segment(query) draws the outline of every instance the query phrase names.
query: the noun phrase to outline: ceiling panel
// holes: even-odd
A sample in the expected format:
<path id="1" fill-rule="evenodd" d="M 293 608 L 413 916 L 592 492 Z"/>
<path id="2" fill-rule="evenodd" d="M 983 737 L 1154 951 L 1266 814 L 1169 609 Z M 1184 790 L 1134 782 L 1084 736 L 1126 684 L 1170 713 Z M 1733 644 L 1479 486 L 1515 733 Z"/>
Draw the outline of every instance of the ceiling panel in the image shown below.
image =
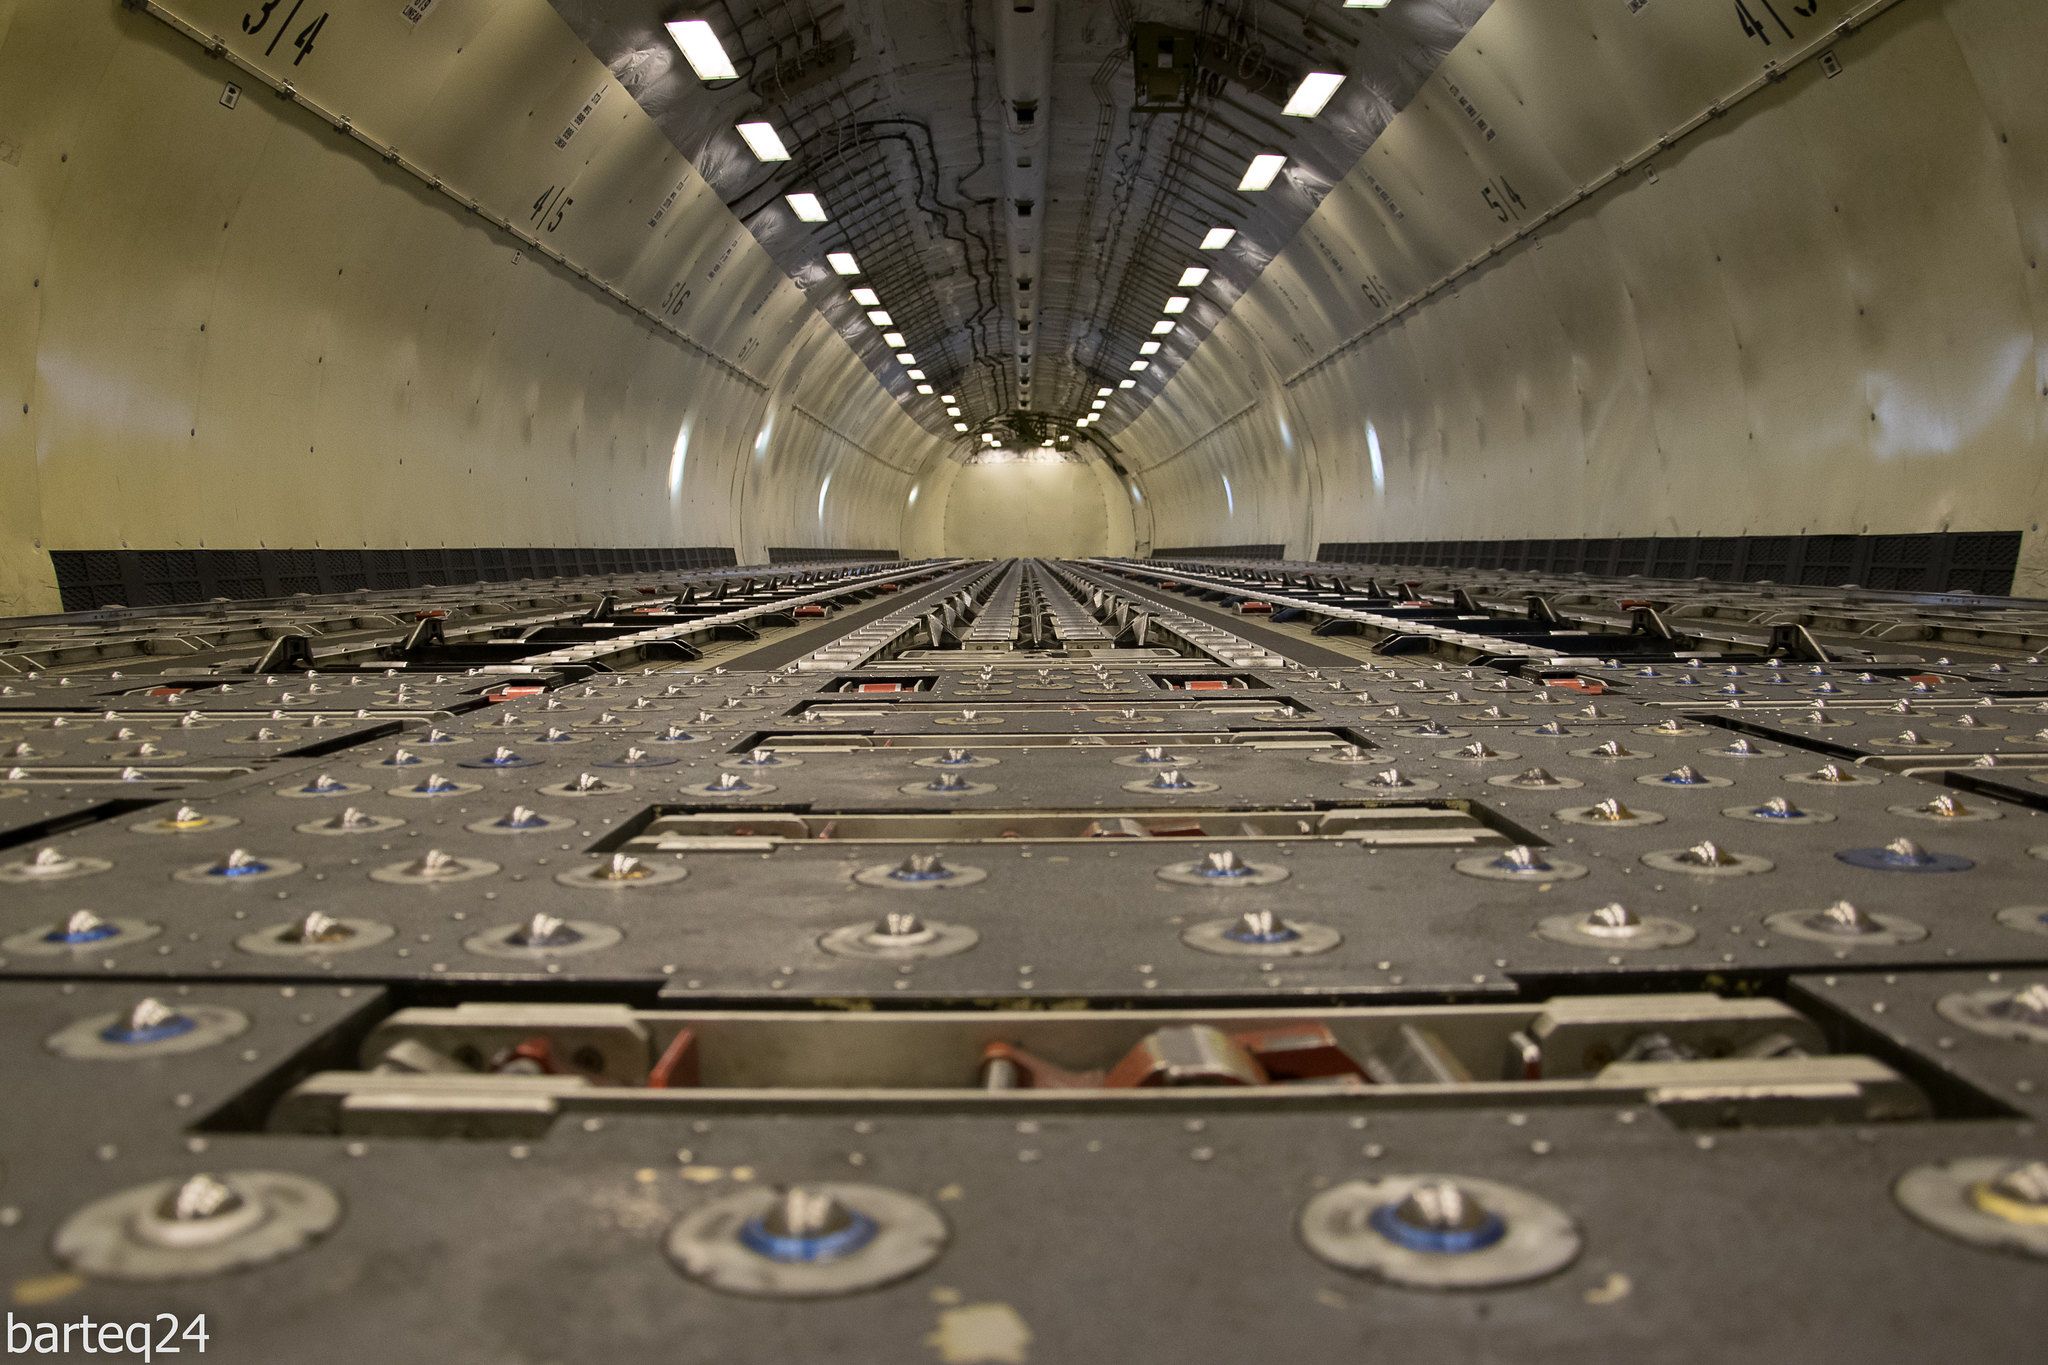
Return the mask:
<path id="1" fill-rule="evenodd" d="M 1347 10 L 1337 0 L 1206 3 L 1202 0 L 840 0 L 739 0 L 693 7 L 668 0 L 551 0 L 558 10 L 888 388 L 932 432 L 955 434 L 940 397 L 954 394 L 972 431 L 1035 440 L 1083 418 L 1101 387 L 1118 390 L 1106 416 L 1111 429 L 1135 415 L 1251 285 L 1488 8 L 1491 0 L 1395 0 L 1384 10 Z M 706 84 L 683 59 L 663 23 L 684 18 L 708 21 L 739 76 Z M 925 397 L 851 292 L 874 288 L 934 392 Z M 1345 75 L 1334 100 L 1314 120 L 1283 117 L 1282 106 L 1307 71 Z M 756 117 L 772 124 L 792 155 L 785 163 L 759 162 L 734 127 Z M 1271 150 L 1288 158 L 1277 183 L 1261 194 L 1237 189 L 1254 155 Z M 801 223 L 783 197 L 801 189 L 821 196 L 831 220 Z M 1191 300 L 1153 357 L 1140 355 L 1175 294 Z M 852 252 L 862 274 L 841 279 L 825 261 L 830 251 Z M 1202 237 L 1219 225 L 1237 233 L 1225 250 L 1201 251 Z M 1191 264 L 1213 272 L 1199 287 L 1177 284 Z M 1168 76 L 1141 96 L 1139 70 Z"/>

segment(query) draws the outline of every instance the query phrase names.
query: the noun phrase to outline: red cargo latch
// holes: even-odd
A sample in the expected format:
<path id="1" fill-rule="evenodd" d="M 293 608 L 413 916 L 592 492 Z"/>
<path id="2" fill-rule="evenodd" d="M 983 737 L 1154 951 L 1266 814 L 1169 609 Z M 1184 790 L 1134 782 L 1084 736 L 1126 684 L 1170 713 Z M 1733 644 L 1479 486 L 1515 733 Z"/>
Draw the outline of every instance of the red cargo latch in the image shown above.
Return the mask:
<path id="1" fill-rule="evenodd" d="M 647 1087 L 657 1089 L 694 1087 L 700 1083 L 701 1075 L 700 1057 L 696 1048 L 696 1037 L 692 1029 L 686 1028 L 678 1032 L 648 1075 Z"/>
<path id="2" fill-rule="evenodd" d="M 526 1039 L 494 1058 L 488 1070 L 498 1074 L 550 1075 L 561 1074 L 561 1069 L 555 1061 L 551 1040 L 545 1036 L 537 1035 Z"/>

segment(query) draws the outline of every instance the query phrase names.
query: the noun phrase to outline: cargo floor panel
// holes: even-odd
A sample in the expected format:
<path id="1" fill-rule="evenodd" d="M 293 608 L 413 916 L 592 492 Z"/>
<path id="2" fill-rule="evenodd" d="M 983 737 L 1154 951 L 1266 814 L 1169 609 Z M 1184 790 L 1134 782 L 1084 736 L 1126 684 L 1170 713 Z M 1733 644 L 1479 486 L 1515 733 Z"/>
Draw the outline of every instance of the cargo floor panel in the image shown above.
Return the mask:
<path id="1" fill-rule="evenodd" d="M 230 620 L 237 650 L 304 628 L 316 671 L 227 672 L 225 646 L 171 655 L 190 619 L 123 612 L 63 638 L 124 666 L 0 683 L 0 1035 L 22 1102 L 1 1115 L 0 1252 L 20 1303 L 112 1314 L 145 1286 L 151 1311 L 207 1311 L 224 1359 L 634 1358 L 694 1341 L 718 1359 L 1132 1360 L 1626 1358 L 1715 1331 L 1713 1354 L 1897 1360 L 2024 1353 L 2047 1199 L 2048 821 L 2031 668 L 1892 656 L 1817 663 L 1756 590 L 1701 588 L 1638 607 L 1631 584 L 1482 582 L 1283 566 L 948 561 L 642 581 L 551 599 L 434 589 L 360 618 L 367 650 L 541 629 L 478 670 L 435 666 L 434 646 L 381 667 L 318 658 L 332 602 Z M 1425 650 L 1386 658 L 1362 634 L 1300 649 L 1318 610 L 1377 601 Z M 1969 607 L 1842 598 L 1807 614 L 1900 635 Z M 1577 612 L 1598 639 L 1640 628 L 1614 662 L 1564 653 Z M 1308 602 L 1291 622 L 1217 602 Z"/>
<path id="2" fill-rule="evenodd" d="M 264 1103 L 237 1097 L 236 1119 L 272 1131 L 349 1136 L 542 1137 L 565 1118 L 663 1109 L 694 1113 L 851 1106 L 893 1112 L 1064 1112 L 1172 1107 L 1197 1112 L 1315 1106 L 1361 1115 L 1447 1107 L 1650 1107 L 1675 1125 L 1709 1128 L 1932 1120 L 1937 1107 L 1913 1082 L 1878 1058 L 1831 1048 L 1820 1025 L 1775 1000 L 1648 994 L 1621 997 L 1575 996 L 1535 1004 L 1223 1011 L 717 1012 L 486 1002 L 398 1010 L 374 1025 L 354 1057 L 293 1055 L 284 1064 L 295 1083 L 259 1082 Z M 1982 1118 L 2008 1111 L 1981 1093 L 1948 1098 L 1952 1117 Z"/>

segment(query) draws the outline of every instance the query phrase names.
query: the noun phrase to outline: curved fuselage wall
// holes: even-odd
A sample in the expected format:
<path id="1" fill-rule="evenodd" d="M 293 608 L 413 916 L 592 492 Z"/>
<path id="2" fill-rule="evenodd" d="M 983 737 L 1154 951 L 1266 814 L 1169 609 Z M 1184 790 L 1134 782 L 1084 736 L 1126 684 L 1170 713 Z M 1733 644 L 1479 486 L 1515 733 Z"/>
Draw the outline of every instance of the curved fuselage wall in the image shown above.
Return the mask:
<path id="1" fill-rule="evenodd" d="M 894 526 L 912 475 L 939 445 L 907 416 L 543 0 L 443 0 L 415 30 L 396 5 L 336 13 L 300 67 L 249 43 L 254 70 L 210 58 L 188 33 L 113 3 L 0 3 L 0 357 L 0 614 L 56 607 L 49 550 L 487 546 L 729 546 L 757 560 L 768 545 L 894 547 L 856 529 Z M 240 0 L 179 0 L 169 8 L 243 44 Z M 265 81 L 292 80 L 302 103 L 278 99 Z"/>
<path id="2" fill-rule="evenodd" d="M 1586 0 L 1502 0 L 1120 441 L 1152 502 L 1160 545 L 1285 541 L 1295 555 L 1332 541 L 2024 531 L 2020 589 L 2048 591 L 2039 523 L 2048 518 L 2048 369 L 2039 334 L 2048 294 L 2039 263 L 2048 234 L 2048 106 L 2039 97 L 2048 33 L 2032 0 L 1906 0 L 1875 8 L 1866 28 L 1825 41 L 1825 29 L 1865 5 L 1825 0 L 1799 46 L 1762 46 L 1716 6 L 1596 4 Z M 1761 65 L 1806 54 L 1778 83 L 1762 78 Z M 1729 111 L 1687 131 L 1699 111 L 1725 98 Z"/>

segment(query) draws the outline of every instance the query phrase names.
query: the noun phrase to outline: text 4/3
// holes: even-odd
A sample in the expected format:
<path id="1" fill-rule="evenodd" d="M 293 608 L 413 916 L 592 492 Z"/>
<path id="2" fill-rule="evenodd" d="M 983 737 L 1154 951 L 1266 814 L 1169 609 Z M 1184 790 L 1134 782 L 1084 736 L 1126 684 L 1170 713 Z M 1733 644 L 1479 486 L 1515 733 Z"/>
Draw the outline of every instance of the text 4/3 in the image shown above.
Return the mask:
<path id="1" fill-rule="evenodd" d="M 1745 36 L 1756 38 L 1766 46 L 1772 45 L 1774 32 L 1789 41 L 1798 37 L 1791 25 L 1780 11 L 1780 7 L 1797 19 L 1814 18 L 1821 6 L 1821 0 L 1734 0 L 1736 17 Z"/>

